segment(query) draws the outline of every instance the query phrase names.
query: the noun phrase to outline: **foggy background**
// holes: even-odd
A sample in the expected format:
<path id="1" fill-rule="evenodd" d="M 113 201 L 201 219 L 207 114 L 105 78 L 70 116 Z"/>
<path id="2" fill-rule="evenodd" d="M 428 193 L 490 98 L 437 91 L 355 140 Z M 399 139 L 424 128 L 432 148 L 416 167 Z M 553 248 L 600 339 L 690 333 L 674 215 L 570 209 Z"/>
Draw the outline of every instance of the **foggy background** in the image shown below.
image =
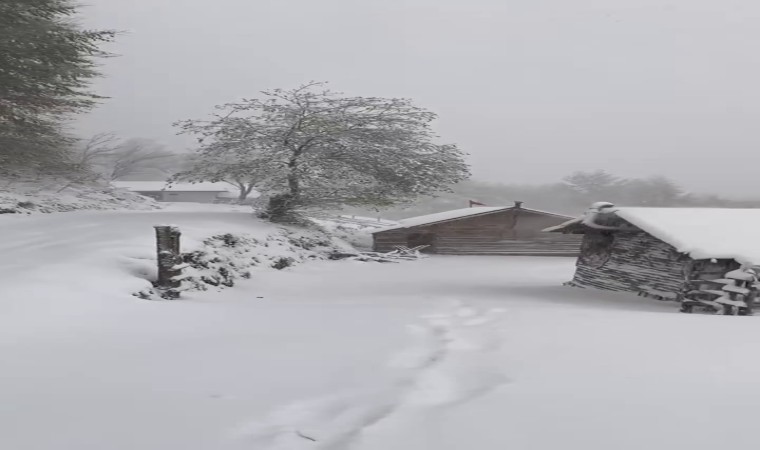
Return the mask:
<path id="1" fill-rule="evenodd" d="M 105 61 L 105 76 L 94 88 L 110 98 L 98 109 L 79 120 L 78 129 L 87 135 L 103 131 L 157 140 L 180 152 L 193 146 L 188 138 L 175 136 L 170 123 L 180 119 L 203 117 L 217 104 L 255 95 L 262 89 L 293 86 L 309 80 L 330 81 L 332 88 L 352 95 L 408 97 L 439 114 L 438 129 L 443 141 L 457 143 L 469 153 L 475 179 L 507 183 L 551 183 L 574 171 L 602 168 L 625 178 L 664 174 L 689 190 L 738 197 L 753 197 L 757 166 L 760 64 L 757 50 L 760 3 L 748 0 L 615 0 L 529 0 L 213 0 L 91 0 L 83 12 L 88 25 L 126 30 L 109 49 L 121 56 Z"/>

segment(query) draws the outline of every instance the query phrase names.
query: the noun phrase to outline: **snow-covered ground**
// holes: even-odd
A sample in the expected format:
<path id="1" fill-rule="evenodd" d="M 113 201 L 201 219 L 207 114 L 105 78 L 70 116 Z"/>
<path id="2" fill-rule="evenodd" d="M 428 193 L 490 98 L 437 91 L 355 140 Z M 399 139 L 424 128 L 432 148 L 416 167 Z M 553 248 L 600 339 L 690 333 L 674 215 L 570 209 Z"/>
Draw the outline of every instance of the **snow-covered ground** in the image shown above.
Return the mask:
<path id="1" fill-rule="evenodd" d="M 69 181 L 53 178 L 45 178 L 38 180 L 20 177 L 20 179 L 6 178 L 0 178 L 0 214 L 20 214 L 47 213 L 82 210 L 117 210 L 121 209 L 142 210 L 156 209 L 160 206 L 153 199 L 123 190 L 115 189 L 108 185 L 96 183 L 84 184 L 76 184 Z"/>
<path id="2" fill-rule="evenodd" d="M 754 356 L 760 337 L 758 318 L 677 314 L 675 305 L 635 297 L 560 287 L 572 275 L 573 260 L 560 258 L 498 257 L 436 257 L 398 264 L 318 261 L 283 270 L 262 270 L 230 290 L 190 293 L 180 301 L 145 301 L 129 295 L 145 285 L 144 272 L 153 255 L 153 223 L 180 225 L 187 246 L 218 232 L 266 234 L 274 230 L 245 213 L 214 206 L 205 210 L 181 205 L 158 212 L 81 212 L 52 215 L 0 217 L 0 441 L 0 448 L 12 450 L 220 450 L 318 449 L 322 450 L 601 449 L 756 449 L 755 410 L 760 401 L 760 363 Z"/>

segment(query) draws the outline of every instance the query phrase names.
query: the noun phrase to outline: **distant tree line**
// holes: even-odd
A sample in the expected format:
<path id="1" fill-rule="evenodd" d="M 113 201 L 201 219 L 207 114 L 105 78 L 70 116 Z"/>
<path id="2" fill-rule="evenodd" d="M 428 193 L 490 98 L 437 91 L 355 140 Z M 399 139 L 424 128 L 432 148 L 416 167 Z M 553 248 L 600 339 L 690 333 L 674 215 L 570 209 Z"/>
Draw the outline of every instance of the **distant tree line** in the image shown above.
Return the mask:
<path id="1" fill-rule="evenodd" d="M 148 139 L 137 138 L 121 139 L 112 133 L 99 133 L 86 140 L 80 140 L 71 148 L 69 160 L 75 168 L 74 172 L 83 180 L 96 180 L 111 181 L 125 179 L 148 172 L 159 179 L 166 180 L 186 163 L 187 157 L 170 151 L 160 144 Z"/>
<path id="2" fill-rule="evenodd" d="M 509 206 L 515 201 L 525 201 L 525 206 L 570 215 L 578 215 L 590 206 L 593 202 L 608 201 L 623 206 L 676 207 L 760 207 L 760 201 L 735 201 L 712 195 L 701 195 L 689 193 L 672 180 L 664 176 L 654 176 L 643 178 L 627 178 L 619 177 L 602 170 L 574 172 L 558 182 L 535 185 L 505 184 L 491 183 L 470 180 L 459 183 L 452 188 L 452 192 L 422 199 L 400 207 L 381 209 L 347 209 L 343 212 L 396 219 L 467 207 L 472 200 L 491 206 Z"/>

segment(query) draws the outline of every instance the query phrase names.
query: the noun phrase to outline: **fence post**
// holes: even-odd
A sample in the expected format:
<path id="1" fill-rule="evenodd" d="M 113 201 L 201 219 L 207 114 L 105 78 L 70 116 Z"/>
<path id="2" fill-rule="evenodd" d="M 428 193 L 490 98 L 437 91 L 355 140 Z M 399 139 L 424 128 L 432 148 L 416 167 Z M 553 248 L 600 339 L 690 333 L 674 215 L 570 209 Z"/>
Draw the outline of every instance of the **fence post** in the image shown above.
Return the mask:
<path id="1" fill-rule="evenodd" d="M 178 228 L 170 226 L 154 226 L 156 232 L 158 271 L 158 275 L 156 287 L 163 291 L 162 296 L 171 299 L 175 299 L 179 297 L 179 291 L 180 281 L 175 279 L 182 271 L 176 267 L 180 264 L 180 237 L 181 233 Z"/>

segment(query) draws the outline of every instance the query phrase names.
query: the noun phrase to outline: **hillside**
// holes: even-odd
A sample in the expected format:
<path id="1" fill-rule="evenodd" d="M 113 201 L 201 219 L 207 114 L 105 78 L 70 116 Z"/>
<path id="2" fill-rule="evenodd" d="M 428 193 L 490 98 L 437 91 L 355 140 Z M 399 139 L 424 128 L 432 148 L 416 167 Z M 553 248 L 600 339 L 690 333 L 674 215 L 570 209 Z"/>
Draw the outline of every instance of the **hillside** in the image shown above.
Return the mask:
<path id="1" fill-rule="evenodd" d="M 49 179 L 36 180 L 28 179 L 5 179 L 0 181 L 0 214 L 20 214 L 62 212 L 84 210 L 116 210 L 120 209 L 139 210 L 147 210 L 159 208 L 157 204 L 152 199 L 129 192 L 115 188 L 105 183 L 73 183 L 65 180 Z"/>

